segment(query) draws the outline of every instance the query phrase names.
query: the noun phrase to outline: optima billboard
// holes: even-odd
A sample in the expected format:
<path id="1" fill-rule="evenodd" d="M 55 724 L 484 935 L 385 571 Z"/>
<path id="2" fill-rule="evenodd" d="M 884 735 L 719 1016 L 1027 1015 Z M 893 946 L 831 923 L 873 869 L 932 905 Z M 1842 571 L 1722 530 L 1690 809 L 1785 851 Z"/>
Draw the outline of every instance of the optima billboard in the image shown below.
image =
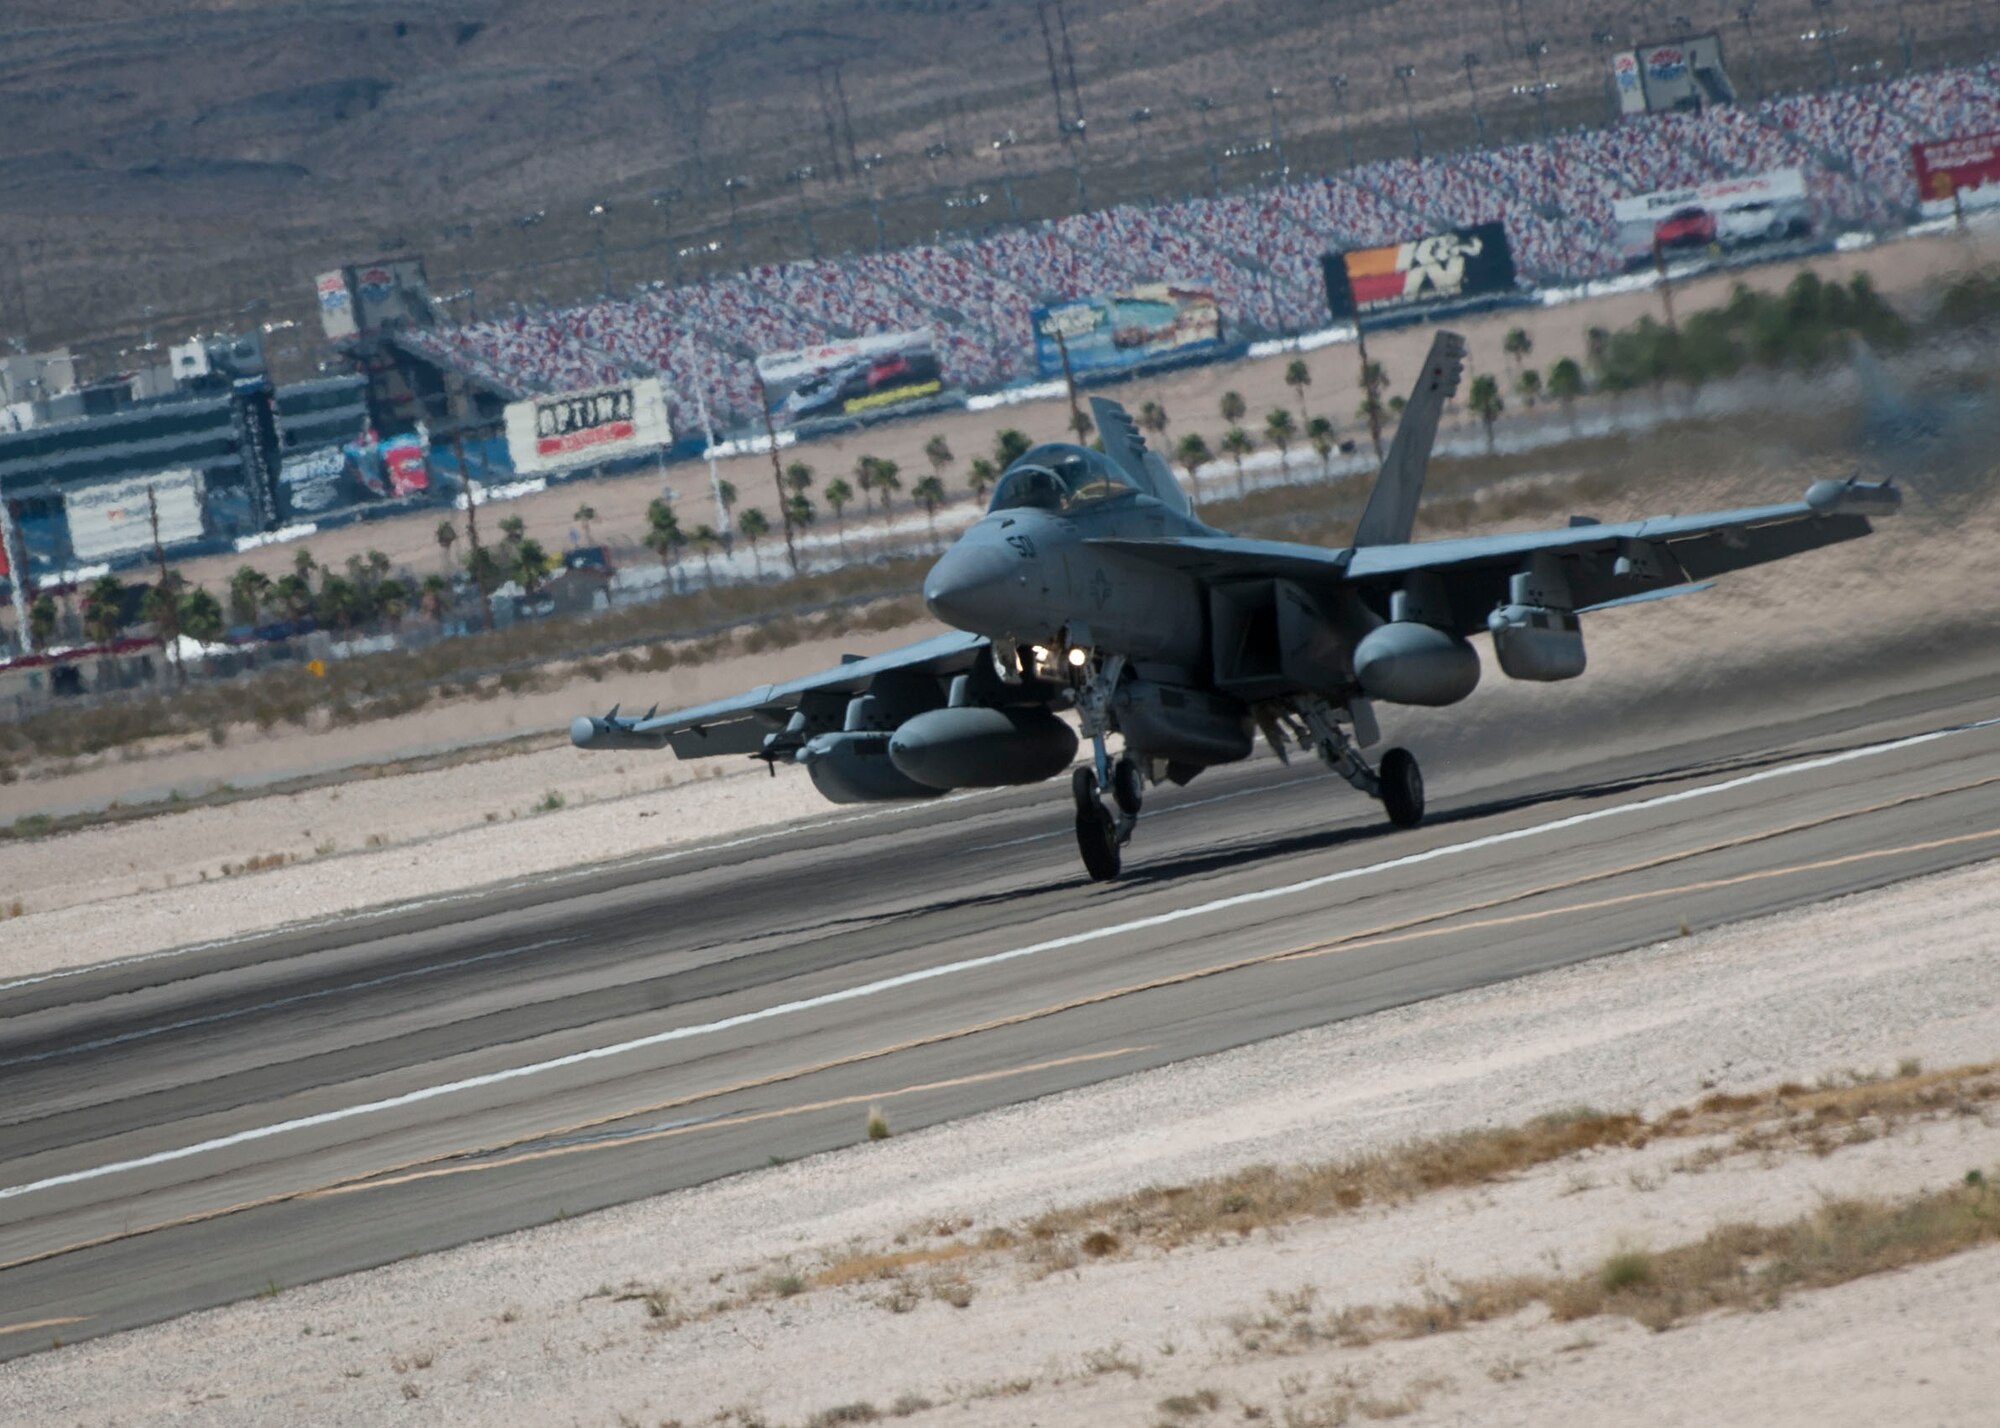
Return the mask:
<path id="1" fill-rule="evenodd" d="M 2000 132 L 1915 144 L 1911 150 L 1921 208 L 1926 217 L 1951 216 L 1956 202 L 1966 210 L 2000 205 Z"/>
<path id="2" fill-rule="evenodd" d="M 1119 369 L 1218 347 L 1223 337 L 1221 316 L 1213 292 L 1205 287 L 1168 281 L 1137 285 L 1129 290 L 1043 307 L 1033 313 L 1036 356 L 1041 376 L 1056 376 L 1062 372 L 1062 345 L 1066 345 L 1071 371 L 1084 372 Z"/>
<path id="3" fill-rule="evenodd" d="M 1810 235 L 1812 227 L 1806 187 L 1802 170 L 1787 169 L 1644 194 L 1613 201 L 1614 217 L 1619 226 L 1619 248 L 1627 267 L 1651 262 L 1656 246 L 1663 254 L 1716 247 L 1726 250 Z"/>
<path id="4" fill-rule="evenodd" d="M 1412 315 L 1485 297 L 1511 294 L 1516 288 L 1515 268 L 1504 226 L 1496 221 L 1436 234 L 1403 243 L 1322 255 L 1330 311 L 1337 320 L 1367 321 Z"/>
<path id="5" fill-rule="evenodd" d="M 510 404 L 504 414 L 508 448 L 515 470 L 528 473 L 547 472 L 607 461 L 670 445 L 673 438 L 664 394 L 658 378 L 648 377 L 610 386 L 532 398 Z"/>
<path id="6" fill-rule="evenodd" d="M 831 418 L 868 416 L 892 408 L 928 400 L 943 393 L 944 383 L 931 332 L 922 330 L 879 334 L 757 357 L 756 368 L 774 424 L 782 427 Z"/>

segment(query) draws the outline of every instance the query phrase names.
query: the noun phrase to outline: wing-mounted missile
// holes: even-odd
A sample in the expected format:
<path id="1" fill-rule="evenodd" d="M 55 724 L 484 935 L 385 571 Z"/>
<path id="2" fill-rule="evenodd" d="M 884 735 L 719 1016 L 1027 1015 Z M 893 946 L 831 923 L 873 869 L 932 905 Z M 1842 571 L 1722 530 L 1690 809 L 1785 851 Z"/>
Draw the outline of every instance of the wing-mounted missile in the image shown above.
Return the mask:
<path id="1" fill-rule="evenodd" d="M 1821 516 L 1838 514 L 1859 515 L 1892 515 L 1901 509 L 1901 491 L 1891 482 L 1861 482 L 1856 475 L 1845 480 L 1825 479 L 1812 483 L 1805 495 L 1806 504 Z"/>
<path id="2" fill-rule="evenodd" d="M 594 750 L 639 749 L 656 750 L 667 746 L 668 738 L 666 731 L 644 730 L 640 727 L 652 718 L 657 706 L 644 719 L 620 716 L 618 705 L 614 704 L 604 717 L 581 715 L 574 719 L 570 727 L 571 742 L 577 749 Z"/>

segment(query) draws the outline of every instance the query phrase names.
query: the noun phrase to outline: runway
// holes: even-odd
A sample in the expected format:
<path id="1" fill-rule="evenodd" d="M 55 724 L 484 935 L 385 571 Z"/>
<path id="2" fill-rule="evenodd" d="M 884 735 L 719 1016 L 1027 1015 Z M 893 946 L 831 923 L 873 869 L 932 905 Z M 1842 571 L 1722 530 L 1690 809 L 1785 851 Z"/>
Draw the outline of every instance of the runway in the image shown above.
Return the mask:
<path id="1" fill-rule="evenodd" d="M 2000 854 L 2000 672 L 1966 664 L 1899 695 L 1864 691 L 1728 733 L 1694 728 L 1645 752 L 1607 755 L 1609 736 L 1578 722 L 1542 731 L 1563 760 L 1480 762 L 1473 737 L 1430 766 L 1432 818 L 1403 832 L 1318 766 L 1261 760 L 1152 795 L 1120 883 L 1091 885 L 1077 864 L 1060 786 L 958 797 L 916 808 L 833 810 L 814 823 L 259 937 L 0 986 L 0 1358 L 110 1331 L 862 1141 L 871 1106 L 900 1132 L 1205 1053 Z"/>

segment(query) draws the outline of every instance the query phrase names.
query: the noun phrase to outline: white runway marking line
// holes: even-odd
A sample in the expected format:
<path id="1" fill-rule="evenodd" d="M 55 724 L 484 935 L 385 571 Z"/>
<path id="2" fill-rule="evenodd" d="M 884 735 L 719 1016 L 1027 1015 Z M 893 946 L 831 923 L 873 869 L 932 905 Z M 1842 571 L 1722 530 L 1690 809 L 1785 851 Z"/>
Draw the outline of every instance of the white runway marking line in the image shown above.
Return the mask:
<path id="1" fill-rule="evenodd" d="M 167 1033 L 235 1019 L 243 1016 L 355 992 L 370 990 L 444 972 L 481 964 L 573 942 L 574 937 L 560 937 L 420 967 L 314 991 L 295 994 L 247 1006 L 156 1025 L 92 1041 L 60 1046 L 54 1050 L 0 1060 L 0 1070 L 112 1047 Z"/>
<path id="2" fill-rule="evenodd" d="M 1895 752 L 2000 725 L 1998 717 L 1774 767 L 1720 782 L 1433 848 L 1284 885 L 1237 894 L 1188 907 L 906 973 L 705 1023 L 677 1028 L 537 1062 L 418 1089 L 392 1097 L 244 1130 L 179 1148 L 74 1171 L 0 1189 L 1 1200 L 157 1166 L 298 1131 L 302 1131 L 630 1053 L 865 998 L 1014 961 L 1302 893 L 1386 871 L 1401 869 L 1586 825 L 1614 817 L 1690 802 L 1763 783 Z"/>

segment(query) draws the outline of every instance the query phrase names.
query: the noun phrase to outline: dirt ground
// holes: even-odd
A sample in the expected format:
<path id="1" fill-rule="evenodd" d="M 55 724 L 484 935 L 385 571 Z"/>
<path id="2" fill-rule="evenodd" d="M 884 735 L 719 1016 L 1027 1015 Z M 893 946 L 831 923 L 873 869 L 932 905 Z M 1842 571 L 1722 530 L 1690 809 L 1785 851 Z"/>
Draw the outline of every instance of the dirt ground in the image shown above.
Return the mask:
<path id="1" fill-rule="evenodd" d="M 971 1253 L 988 1230 L 1022 1227 L 1048 1210 L 1266 1164 L 1285 1166 L 1389 1151 L 1415 1137 L 1506 1125 L 1581 1105 L 1657 1115 L 1709 1093 L 1988 1060 L 2000 1045 L 2000 865 L 1986 865 L 1288 1037 L 874 1144 L 857 1116 L 855 1148 L 0 1366 L 0 1399 L 24 1423 L 445 1423 L 825 1425 L 897 1416 L 917 1424 L 1279 1423 L 1306 1427 L 1358 1421 L 1597 1428 L 1609 1407 L 1627 1424 L 1990 1425 L 2000 1318 L 2000 1249 L 1790 1295 L 1771 1312 L 1719 1311 L 1658 1334 L 1617 1316 L 1554 1322 L 1538 1306 L 1464 1331 L 1347 1347 L 1332 1328 L 1343 1310 L 1452 1297 L 1458 1284 L 1495 1275 L 1589 1273 L 1617 1251 L 1661 1252 L 1727 1222 L 1779 1223 L 1841 1196 L 1899 1196 L 1946 1187 L 2000 1162 L 2000 1125 L 1989 1105 L 1906 1123 L 1834 1149 L 1729 1154 L 1729 1137 L 1593 1151 L 1384 1207 L 1050 1264 L 1027 1252 Z M 916 1263 L 823 1288 L 828 1269 L 885 1253 Z"/>
<path id="2" fill-rule="evenodd" d="M 1059 437 L 1067 417 L 1061 399 L 1045 399 L 986 412 L 951 412 L 893 422 L 784 449 L 783 461 L 803 460 L 815 468 L 821 485 L 838 474 L 850 480 L 858 457 L 868 453 L 898 462 L 905 488 L 931 469 L 922 449 L 933 435 L 942 435 L 958 459 L 944 472 L 947 485 L 963 500 L 966 462 L 992 451 L 996 433 L 1011 426 L 1039 439 Z M 572 515 L 586 501 L 599 513 L 592 534 L 644 560 L 645 507 L 667 487 L 686 527 L 719 522 L 704 464 L 683 463 L 665 468 L 665 480 L 651 472 L 566 485 L 481 510 L 489 535 L 503 516 L 520 515 L 529 533 L 553 549 L 567 545 L 579 528 Z M 1250 414 L 1244 425 L 1255 434 L 1262 429 L 1262 414 L 1275 407 L 1298 410 L 1298 396 L 1282 382 L 1290 354 L 1181 371 L 1095 390 L 1137 409 L 1143 401 L 1159 401 L 1169 414 L 1168 442 L 1197 431 L 1215 448 L 1225 427 L 1216 405 L 1225 389 L 1242 393 Z M 1535 343 L 1527 362 L 1544 370 L 1562 355 L 1584 359 L 1586 330 L 1594 325 L 1617 329 L 1661 307 L 1656 294 L 1631 292 L 1553 307 L 1509 310 L 1452 322 L 1468 339 L 1471 372 L 1511 373 L 1502 345 L 1507 330 L 1522 326 Z M 321 562 L 337 569 L 348 556 L 376 548 L 422 575 L 439 567 L 435 525 L 449 513 L 441 511 L 392 521 L 354 525 L 292 543 L 187 562 L 181 567 L 189 579 L 220 591 L 237 567 L 247 563 L 274 577 L 289 571 L 301 544 Z M 1913 298 L 1935 275 L 2000 252 L 2000 238 L 1989 235 L 1972 242 L 1955 237 L 1926 237 L 1816 259 L 1809 265 L 1829 280 L 1864 271 L 1892 298 Z M 1367 444 L 1367 427 L 1354 416 L 1362 400 L 1354 347 L 1344 343 L 1305 355 L 1314 380 L 1303 403 L 1307 415 L 1330 415 L 1344 436 Z M 1385 364 L 1394 393 L 1407 392 L 1435 330 L 1422 325 L 1370 336 L 1370 356 Z M 1676 285 L 1674 300 L 1683 313 L 1721 301 L 1736 280 L 1769 290 L 1783 287 L 1798 268 L 1776 264 Z M 778 509 L 769 455 L 733 457 L 720 463 L 720 475 L 738 488 L 742 505 Z M 907 515 L 906 498 L 893 509 Z"/>

